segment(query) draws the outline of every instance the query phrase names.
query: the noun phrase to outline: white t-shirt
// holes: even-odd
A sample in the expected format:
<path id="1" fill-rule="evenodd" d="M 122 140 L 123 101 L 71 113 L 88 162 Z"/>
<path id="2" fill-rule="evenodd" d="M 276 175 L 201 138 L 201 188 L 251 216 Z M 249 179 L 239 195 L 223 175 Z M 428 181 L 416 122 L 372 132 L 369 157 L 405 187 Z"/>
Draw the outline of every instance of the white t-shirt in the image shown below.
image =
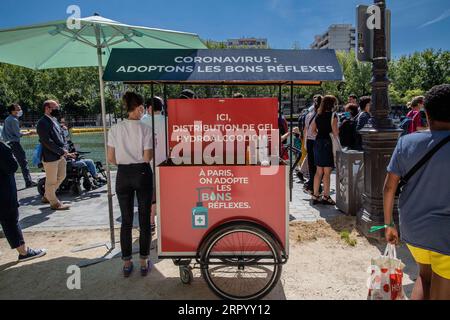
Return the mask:
<path id="1" fill-rule="evenodd" d="M 152 150 L 152 136 L 151 129 L 146 126 L 139 120 L 129 120 L 127 119 L 111 127 L 108 134 L 108 146 L 115 148 L 116 163 L 124 165 L 128 164 L 145 163 L 144 157 L 143 156 L 144 150 Z"/>
<path id="2" fill-rule="evenodd" d="M 316 116 L 316 112 L 314 110 L 311 112 L 309 112 L 305 118 L 305 127 L 307 131 L 307 140 L 315 140 L 317 135 L 317 132 L 314 132 L 312 129 L 312 122 L 314 121 L 313 118 L 314 117 Z"/>
<path id="3" fill-rule="evenodd" d="M 156 149 L 154 157 L 156 161 L 156 166 L 160 164 L 166 160 L 166 146 L 167 142 L 165 128 L 165 116 L 161 114 L 154 114 L 155 132 L 155 147 Z M 145 125 L 149 127 L 151 133 L 152 123 L 152 119 L 151 114 L 145 114 L 141 120 Z"/>

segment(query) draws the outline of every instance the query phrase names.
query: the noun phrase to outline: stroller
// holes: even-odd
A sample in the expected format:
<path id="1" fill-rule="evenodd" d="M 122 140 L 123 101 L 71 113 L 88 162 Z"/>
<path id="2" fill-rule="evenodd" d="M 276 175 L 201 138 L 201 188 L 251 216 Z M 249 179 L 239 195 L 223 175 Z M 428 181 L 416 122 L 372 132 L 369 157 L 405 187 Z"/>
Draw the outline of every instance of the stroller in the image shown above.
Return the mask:
<path id="1" fill-rule="evenodd" d="M 85 191 L 90 191 L 98 188 L 105 184 L 105 183 L 95 180 L 89 172 L 86 165 L 80 163 L 80 160 L 84 159 L 84 155 L 90 153 L 88 152 L 76 151 L 74 144 L 68 140 L 69 152 L 76 154 L 76 159 L 67 159 L 66 177 L 57 190 L 56 193 L 68 192 L 70 191 L 73 195 L 77 196 L 82 193 L 82 186 Z M 44 197 L 45 191 L 45 186 L 46 178 L 44 177 L 38 180 L 37 189 L 40 195 Z M 106 181 L 106 173 L 101 162 L 97 161 L 95 164 L 97 172 L 105 179 L 101 179 Z M 42 163 L 40 160 L 37 166 L 42 169 L 43 167 Z M 40 147 L 36 147 L 35 153 L 39 152 L 36 150 Z"/>

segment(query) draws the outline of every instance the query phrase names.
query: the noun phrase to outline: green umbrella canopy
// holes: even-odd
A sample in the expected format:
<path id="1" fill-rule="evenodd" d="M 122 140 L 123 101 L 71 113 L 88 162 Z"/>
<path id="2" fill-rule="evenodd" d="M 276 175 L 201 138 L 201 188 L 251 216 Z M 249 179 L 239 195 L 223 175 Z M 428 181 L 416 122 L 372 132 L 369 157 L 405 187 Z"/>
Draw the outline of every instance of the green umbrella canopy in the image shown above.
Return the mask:
<path id="1" fill-rule="evenodd" d="M 80 24 L 80 29 L 69 29 L 65 20 L 17 28 L 0 30 L 0 62 L 3 62 L 35 69 L 65 68 L 97 66 L 99 71 L 101 105 L 105 153 L 106 157 L 107 151 L 106 111 L 104 95 L 104 86 L 102 78 L 103 67 L 107 62 L 112 48 L 129 48 L 190 49 L 205 49 L 206 47 L 196 34 L 127 25 L 96 15 L 78 20 Z M 114 223 L 110 170 L 107 158 L 106 165 L 108 189 L 108 204 L 111 240 L 110 244 L 111 248 L 115 248 Z"/>
<path id="2" fill-rule="evenodd" d="M 97 48 L 99 43 L 102 50 L 102 64 L 106 65 L 112 48 L 182 48 L 205 49 L 205 46 L 196 34 L 151 28 L 127 25 L 97 15 L 79 19 L 80 29 L 69 29 L 65 20 L 9 29 L 0 30 L 0 61 L 33 69 L 39 69 L 98 66 Z"/>

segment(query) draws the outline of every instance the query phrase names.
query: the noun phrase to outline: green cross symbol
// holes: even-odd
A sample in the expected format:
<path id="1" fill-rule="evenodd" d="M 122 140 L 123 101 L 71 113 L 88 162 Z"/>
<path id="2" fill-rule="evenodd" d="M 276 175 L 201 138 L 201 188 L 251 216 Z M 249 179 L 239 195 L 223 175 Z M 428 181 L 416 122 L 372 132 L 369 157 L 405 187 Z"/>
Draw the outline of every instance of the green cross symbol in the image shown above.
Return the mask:
<path id="1" fill-rule="evenodd" d="M 203 219 L 200 215 L 197 219 L 197 223 L 200 224 L 202 224 L 203 220 Z"/>

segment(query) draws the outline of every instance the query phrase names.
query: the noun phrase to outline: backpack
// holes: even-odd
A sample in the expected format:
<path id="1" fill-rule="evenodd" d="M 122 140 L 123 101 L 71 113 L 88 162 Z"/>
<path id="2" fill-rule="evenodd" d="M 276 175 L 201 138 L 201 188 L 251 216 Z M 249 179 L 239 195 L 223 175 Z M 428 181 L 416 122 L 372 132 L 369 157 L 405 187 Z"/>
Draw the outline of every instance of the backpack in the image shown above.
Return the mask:
<path id="1" fill-rule="evenodd" d="M 401 122 L 399 126 L 400 129 L 402 129 L 402 132 L 400 136 L 404 136 L 408 134 L 409 133 L 409 129 L 411 125 L 412 121 L 413 120 L 409 117 L 405 117 Z"/>
<path id="2" fill-rule="evenodd" d="M 300 132 L 304 132 L 303 131 L 305 127 L 305 125 L 306 117 L 308 113 L 304 113 L 301 115 L 300 116 L 298 120 L 298 127 L 300 131 Z"/>
<path id="3" fill-rule="evenodd" d="M 278 124 L 280 133 L 280 137 L 281 136 L 287 133 L 289 129 L 287 120 L 282 116 L 281 115 L 278 119 Z"/>
<path id="4" fill-rule="evenodd" d="M 357 144 L 357 134 L 358 134 L 356 130 L 357 122 L 354 118 L 350 119 L 347 119 L 343 121 L 339 129 L 339 138 L 340 142 L 343 147 L 347 147 L 351 149 L 355 148 Z"/>
<path id="5" fill-rule="evenodd" d="M 42 156 L 42 146 L 39 142 L 39 144 L 37 144 L 33 152 L 32 161 L 32 162 L 34 166 L 38 167 L 41 162 Z"/>

